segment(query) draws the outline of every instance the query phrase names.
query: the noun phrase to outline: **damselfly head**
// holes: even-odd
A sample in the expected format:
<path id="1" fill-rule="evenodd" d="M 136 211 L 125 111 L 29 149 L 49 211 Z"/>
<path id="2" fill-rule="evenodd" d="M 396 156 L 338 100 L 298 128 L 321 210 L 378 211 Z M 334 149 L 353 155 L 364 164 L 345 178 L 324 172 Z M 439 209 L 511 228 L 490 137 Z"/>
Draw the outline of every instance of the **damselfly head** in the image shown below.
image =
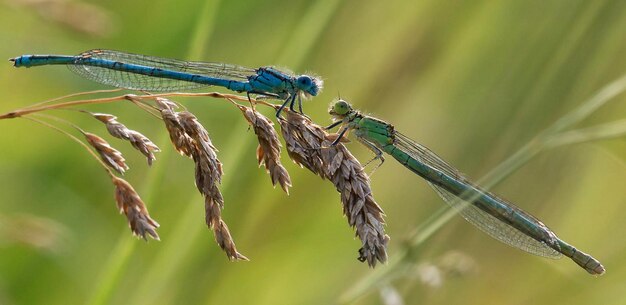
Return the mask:
<path id="1" fill-rule="evenodd" d="M 315 96 L 319 94 L 323 87 L 323 81 L 319 78 L 311 76 L 305 75 L 300 75 L 296 80 L 297 88 L 307 95 L 310 96 Z"/>
<path id="2" fill-rule="evenodd" d="M 340 99 L 330 105 L 329 110 L 329 114 L 330 114 L 337 118 L 342 118 L 346 116 L 352 112 L 353 110 L 350 104 L 347 102 L 341 99 Z"/>

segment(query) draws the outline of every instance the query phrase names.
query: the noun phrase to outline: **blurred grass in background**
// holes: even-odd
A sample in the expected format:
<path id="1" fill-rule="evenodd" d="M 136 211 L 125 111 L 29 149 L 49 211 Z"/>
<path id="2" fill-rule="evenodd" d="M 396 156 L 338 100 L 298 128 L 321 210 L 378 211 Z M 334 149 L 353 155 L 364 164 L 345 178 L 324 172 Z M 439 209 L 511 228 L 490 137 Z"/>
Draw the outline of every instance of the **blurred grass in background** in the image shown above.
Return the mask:
<path id="1" fill-rule="evenodd" d="M 564 114 L 579 106 L 601 87 L 626 73 L 626 1 L 456 1 L 450 4 L 439 1 L 244 1 L 132 1 L 83 2 L 6 0 L 0 6 L 0 59 L 25 54 L 74 54 L 93 48 L 108 48 L 165 57 L 233 63 L 253 67 L 273 65 L 317 73 L 325 79 L 325 92 L 303 107 L 321 125 L 328 123 L 327 104 L 339 94 L 362 110 L 393 123 L 397 129 L 428 146 L 471 177 L 479 178 Z M 117 143 L 133 167 L 125 178 L 136 186 L 159 224 L 162 241 L 145 243 L 132 238 L 124 218 L 116 213 L 111 185 L 97 164 L 79 147 L 56 133 L 23 120 L 1 120 L 0 159 L 0 222 L 20 225 L 25 222 L 3 220 L 29 215 L 38 221 L 52 222 L 58 246 L 36 247 L 0 234 L 0 304 L 331 304 L 372 271 L 356 260 L 359 244 L 341 214 L 339 196 L 332 186 L 283 158 L 295 184 L 289 196 L 271 187 L 268 176 L 255 165 L 256 140 L 237 110 L 222 100 L 180 98 L 207 127 L 224 163 L 224 216 L 240 249 L 252 262 L 229 263 L 205 227 L 202 201 L 193 184 L 193 164 L 173 153 L 162 125 L 132 106 L 123 103 L 89 108 L 97 111 L 115 113 L 128 127 L 144 132 L 164 150 L 151 170 L 127 145 Z M 457 217 L 411 254 L 416 264 L 380 291 L 389 300 L 397 292 L 407 304 L 625 304 L 626 245 L 621 237 L 623 219 L 626 141 L 617 139 L 554 149 L 540 155 L 497 186 L 495 191 L 541 219 L 563 239 L 601 260 L 608 274 L 595 279 L 567 259 L 556 261 L 535 257 L 497 242 Z M 391 258 L 401 250 L 411 232 L 442 206 L 439 198 L 416 176 L 390 160 L 372 176 L 375 196 L 387 214 Z M 14 70 L 8 62 L 0 66 L 1 113 L 64 94 L 103 88 L 58 67 Z M 577 127 L 581 127 L 624 118 L 626 98 L 622 95 Z M 80 115 L 58 112 L 89 130 L 104 134 L 101 124 Z M 355 304 L 380 304 L 378 289 L 355 300 Z M 349 146 L 363 162 L 372 156 L 355 141 Z"/>

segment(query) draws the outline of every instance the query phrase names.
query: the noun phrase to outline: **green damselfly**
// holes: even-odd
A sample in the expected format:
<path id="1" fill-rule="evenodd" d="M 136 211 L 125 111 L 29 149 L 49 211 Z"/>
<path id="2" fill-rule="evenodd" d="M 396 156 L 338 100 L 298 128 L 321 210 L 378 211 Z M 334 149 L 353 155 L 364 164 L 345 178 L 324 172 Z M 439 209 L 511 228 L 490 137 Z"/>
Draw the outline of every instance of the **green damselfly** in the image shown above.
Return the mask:
<path id="1" fill-rule="evenodd" d="M 601 263 L 589 255 L 580 251 L 557 237 L 555 233 L 535 217 L 496 195 L 480 188 L 426 147 L 417 143 L 395 130 L 391 124 L 356 111 L 346 101 L 340 100 L 331 106 L 329 112 L 337 120 L 328 129 L 341 125 L 340 133 L 334 144 L 340 141 L 347 131 L 352 130 L 359 141 L 375 153 L 378 160 L 384 161 L 383 152 L 390 155 L 407 168 L 428 181 L 430 185 L 445 202 L 454 208 L 467 220 L 492 237 L 509 245 L 539 256 L 558 258 L 562 255 L 569 257 L 588 272 L 597 275 L 603 274 L 605 270 Z"/>

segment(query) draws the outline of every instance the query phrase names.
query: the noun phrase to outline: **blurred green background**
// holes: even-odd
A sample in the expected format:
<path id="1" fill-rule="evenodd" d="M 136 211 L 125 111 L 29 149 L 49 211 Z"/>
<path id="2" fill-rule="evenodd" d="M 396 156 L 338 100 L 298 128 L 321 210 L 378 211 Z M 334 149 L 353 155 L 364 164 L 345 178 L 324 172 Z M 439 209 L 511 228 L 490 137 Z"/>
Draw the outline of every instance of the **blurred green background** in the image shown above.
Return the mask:
<path id="1" fill-rule="evenodd" d="M 536 257 L 496 242 L 457 216 L 410 253 L 411 261 L 354 299 L 345 293 L 389 266 L 379 266 L 375 272 L 356 260 L 359 244 L 341 213 L 339 197 L 333 186 L 283 158 L 294 184 L 289 196 L 272 187 L 264 170 L 257 168 L 255 156 L 256 139 L 237 109 L 220 99 L 181 99 L 200 119 L 211 134 L 225 168 L 222 190 L 227 204 L 223 213 L 239 249 L 252 261 L 229 263 L 205 226 L 202 200 L 193 183 L 193 163 L 173 153 L 166 134 L 160 123 L 128 103 L 89 107 L 95 111 L 115 113 L 121 122 L 146 134 L 164 150 L 152 168 L 125 143 L 110 141 L 124 152 L 132 168 L 124 178 L 135 186 L 160 224 L 160 242 L 133 239 L 123 216 L 117 214 L 111 184 L 98 165 L 80 147 L 59 134 L 25 120 L 0 120 L 0 304 L 338 304 L 626 304 L 626 243 L 623 218 L 626 144 L 623 138 L 563 147 L 543 152 L 493 189 L 546 222 L 560 237 L 602 261 L 608 272 L 602 277 L 592 277 L 566 258 L 558 261 Z M 26 54 L 76 54 L 92 48 L 109 48 L 164 57 L 233 63 L 253 67 L 271 65 L 320 74 L 325 80 L 325 92 L 304 106 L 307 113 L 322 125 L 328 124 L 327 104 L 339 95 L 361 109 L 393 123 L 397 129 L 434 150 L 469 176 L 479 179 L 560 117 L 580 105 L 602 87 L 626 73 L 626 1 L 335 1 L 121 1 L 5 0 L 0 5 L 0 59 Z M 387 215 L 390 258 L 403 251 L 412 232 L 444 205 L 427 184 L 397 163 L 389 161 L 371 177 L 375 196 Z M 105 87 L 87 81 L 58 66 L 16 70 L 7 62 L 0 66 L 0 113 L 58 96 Z M 626 97 L 622 94 L 577 127 L 583 127 L 624 118 Z M 74 112 L 53 112 L 103 136 L 105 132 L 100 123 Z M 363 162 L 372 155 L 355 141 L 348 145 Z"/>

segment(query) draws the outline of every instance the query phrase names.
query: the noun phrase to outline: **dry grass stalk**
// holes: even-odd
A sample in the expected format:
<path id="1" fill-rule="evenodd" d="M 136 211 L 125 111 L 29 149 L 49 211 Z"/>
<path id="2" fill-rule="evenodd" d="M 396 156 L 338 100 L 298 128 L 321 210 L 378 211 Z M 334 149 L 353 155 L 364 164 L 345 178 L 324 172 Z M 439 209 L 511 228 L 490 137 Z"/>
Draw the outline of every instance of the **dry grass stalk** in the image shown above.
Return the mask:
<path id="1" fill-rule="evenodd" d="M 142 134 L 134 130 L 129 129 L 124 125 L 116 121 L 117 117 L 109 114 L 95 113 L 93 116 L 105 124 L 108 131 L 111 135 L 117 138 L 129 141 L 133 147 L 142 153 L 147 159 L 149 165 L 152 165 L 153 161 L 156 159 L 153 152 L 158 152 L 161 150 L 155 144 Z"/>
<path id="2" fill-rule="evenodd" d="M 231 260 L 248 260 L 245 256 L 238 252 L 234 242 L 226 224 L 221 217 L 221 211 L 224 205 L 224 201 L 218 186 L 221 182 L 222 170 L 222 165 L 217 156 L 217 150 L 212 144 L 207 131 L 192 113 L 186 111 L 180 112 L 173 111 L 175 104 L 165 99 L 159 98 L 156 102 L 160 109 L 162 117 L 174 146 L 180 153 L 193 159 L 195 164 L 195 174 L 196 186 L 205 199 L 205 219 L 207 224 L 213 231 L 217 242 Z"/>
<path id="3" fill-rule="evenodd" d="M 121 152 L 110 146 L 108 142 L 96 135 L 88 132 L 83 132 L 84 135 L 89 144 L 97 151 L 103 161 L 110 167 L 119 173 L 123 175 L 125 171 L 129 169 L 128 165 L 126 164 Z"/>
<path id="4" fill-rule="evenodd" d="M 287 149 L 291 158 L 297 163 L 306 167 L 323 178 L 330 179 L 341 194 L 341 199 L 343 206 L 343 211 L 347 218 L 349 225 L 356 229 L 356 234 L 362 242 L 362 247 L 359 251 L 359 260 L 368 262 L 369 266 L 374 267 L 378 261 L 384 263 L 387 259 L 386 249 L 389 238 L 384 231 L 384 213 L 373 197 L 369 179 L 362 166 L 343 144 L 339 143 L 334 146 L 330 146 L 334 138 L 325 132 L 323 128 L 313 123 L 302 115 L 286 110 L 286 120 L 280 120 L 281 130 L 287 144 Z"/>
<path id="5" fill-rule="evenodd" d="M 265 165 L 266 170 L 270 175 L 274 187 L 278 182 L 282 189 L 287 193 L 291 183 L 289 174 L 280 161 L 281 145 L 276 131 L 273 126 L 274 124 L 266 117 L 249 107 L 239 106 L 247 121 L 251 124 L 258 139 L 259 144 L 257 148 L 257 159 L 260 166 Z"/>
<path id="6" fill-rule="evenodd" d="M 116 188 L 115 201 L 116 199 L 118 210 L 126 215 L 130 227 L 134 235 L 139 236 L 146 240 L 148 235 L 154 239 L 159 240 L 159 237 L 155 230 L 160 226 L 157 222 L 150 218 L 149 214 L 142 200 L 130 184 L 123 179 L 113 176 L 112 181 Z"/>

